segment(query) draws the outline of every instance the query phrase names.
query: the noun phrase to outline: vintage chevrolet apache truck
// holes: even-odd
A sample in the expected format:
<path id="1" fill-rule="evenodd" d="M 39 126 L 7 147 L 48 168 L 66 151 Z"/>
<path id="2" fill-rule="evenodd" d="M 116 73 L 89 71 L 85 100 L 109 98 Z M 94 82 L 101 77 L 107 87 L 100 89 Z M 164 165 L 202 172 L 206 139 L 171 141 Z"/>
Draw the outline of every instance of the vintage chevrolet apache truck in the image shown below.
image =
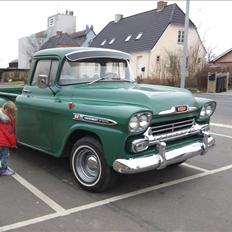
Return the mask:
<path id="1" fill-rule="evenodd" d="M 72 171 L 77 181 L 85 190 L 99 192 L 109 187 L 115 179 L 116 173 L 131 174 L 156 169 L 162 169 L 169 165 L 178 164 L 192 157 L 203 154 L 215 144 L 215 140 L 209 133 L 209 122 L 217 104 L 211 100 L 195 97 L 186 89 L 161 86 L 140 84 L 136 83 L 131 72 L 129 61 L 130 57 L 127 53 L 108 49 L 86 48 L 58 48 L 54 49 L 41 50 L 34 55 L 30 72 L 26 84 L 21 87 L 1 87 L 0 92 L 0 105 L 9 100 L 15 100 L 18 109 L 17 116 L 17 133 L 18 143 L 28 146 L 56 157 L 69 156 Z"/>

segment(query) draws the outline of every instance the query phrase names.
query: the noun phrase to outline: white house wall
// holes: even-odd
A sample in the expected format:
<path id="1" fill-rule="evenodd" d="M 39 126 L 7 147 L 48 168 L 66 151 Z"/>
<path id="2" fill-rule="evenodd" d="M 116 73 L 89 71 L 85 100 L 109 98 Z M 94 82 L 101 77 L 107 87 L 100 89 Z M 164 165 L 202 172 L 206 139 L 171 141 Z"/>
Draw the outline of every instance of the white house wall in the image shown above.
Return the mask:
<path id="1" fill-rule="evenodd" d="M 136 52 L 130 53 L 131 57 L 130 63 L 131 65 L 132 71 L 134 75 L 134 76 L 136 79 L 139 75 L 139 78 L 146 78 L 148 74 L 149 61 L 150 55 L 150 51 L 145 51 L 143 52 Z M 145 72 L 141 72 L 141 68 L 144 67 L 145 67 Z M 140 63 L 138 63 L 138 60 L 140 60 Z"/>
<path id="2" fill-rule="evenodd" d="M 47 32 L 46 30 L 47 36 L 48 37 L 39 37 L 36 33 L 30 36 L 26 37 L 20 38 L 18 42 L 18 62 L 19 68 L 26 69 L 30 68 L 30 63 L 31 55 L 35 52 L 39 50 L 39 49 L 46 40 L 55 35 L 57 31 L 61 31 L 64 33 L 73 34 L 76 30 L 76 16 L 63 14 L 58 14 L 48 17 Z M 50 26 L 49 22 L 49 19 L 51 19 L 52 17 L 53 22 Z M 28 40 L 30 40 L 30 44 L 29 42 Z"/>
<path id="3" fill-rule="evenodd" d="M 48 17 L 48 24 L 47 28 L 48 38 L 49 38 L 55 35 L 57 31 L 61 31 L 64 33 L 72 34 L 73 33 L 76 31 L 76 16 L 63 14 L 59 14 L 52 16 Z M 49 19 L 50 19 L 53 18 L 54 22 L 52 25 L 49 25 Z"/>
<path id="4" fill-rule="evenodd" d="M 89 31 L 86 36 L 86 40 L 84 42 L 81 46 L 84 47 L 89 47 L 89 43 L 93 40 L 96 35 L 95 34 L 92 30 L 89 30 Z"/>
<path id="5" fill-rule="evenodd" d="M 183 43 L 178 43 L 178 31 L 180 30 L 184 30 L 184 28 L 180 26 L 176 25 L 169 25 L 154 47 L 151 51 L 150 59 L 149 64 L 149 69 L 148 76 L 150 77 L 154 76 L 156 72 L 156 75 L 161 74 L 158 76 L 162 77 L 163 71 L 162 67 L 163 65 L 167 65 L 168 60 L 167 51 L 170 52 L 177 53 L 182 51 L 183 47 Z M 198 47 L 196 46 L 199 45 L 199 56 L 203 61 L 205 57 L 205 50 L 203 46 L 199 36 L 197 32 L 194 28 L 189 28 L 188 41 L 188 46 L 189 50 L 194 47 Z M 161 57 L 159 62 L 157 62 L 157 56 Z"/>
<path id="6" fill-rule="evenodd" d="M 18 68 L 21 69 L 28 69 L 29 67 L 29 61 L 27 60 L 29 60 L 26 50 L 27 45 L 28 47 L 28 42 L 26 37 L 22 37 L 24 38 L 20 38 L 18 42 Z"/>

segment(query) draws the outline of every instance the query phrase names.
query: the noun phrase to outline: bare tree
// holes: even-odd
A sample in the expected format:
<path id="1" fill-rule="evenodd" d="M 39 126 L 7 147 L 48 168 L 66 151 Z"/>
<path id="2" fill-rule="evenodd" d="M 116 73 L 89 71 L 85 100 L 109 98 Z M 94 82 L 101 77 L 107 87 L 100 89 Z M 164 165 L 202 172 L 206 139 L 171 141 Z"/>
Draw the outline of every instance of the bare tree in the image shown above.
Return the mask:
<path id="1" fill-rule="evenodd" d="M 167 51 L 166 49 L 167 62 L 166 69 L 166 78 L 171 78 L 176 81 L 179 81 L 180 79 L 180 75 L 181 69 L 180 71 L 181 56 L 180 52 Z"/>
<path id="2" fill-rule="evenodd" d="M 27 37 L 27 41 L 25 51 L 27 56 L 29 60 L 30 63 L 32 58 L 33 54 L 38 51 L 45 41 L 45 38 L 44 37 L 40 37 L 35 35 L 31 35 L 33 36 Z"/>
<path id="3" fill-rule="evenodd" d="M 209 46 L 206 50 L 207 50 L 207 58 L 206 56 L 207 62 L 211 62 L 216 56 L 214 52 L 214 51 L 216 47 L 217 46 L 211 47 L 213 46 Z"/>
<path id="4" fill-rule="evenodd" d="M 166 57 L 163 61 L 158 64 L 153 65 L 152 78 L 157 78 L 163 79 L 164 84 L 165 83 L 169 83 L 172 85 L 179 86 L 180 80 L 180 67 L 182 55 L 181 50 L 175 51 L 171 51 L 165 50 L 166 56 Z M 200 84 L 203 82 L 200 80 L 201 76 L 200 74 L 205 67 L 206 61 L 204 56 L 204 52 L 202 52 L 199 44 L 195 44 L 189 49 L 188 64 L 188 77 L 186 81 L 186 86 L 195 88 Z M 156 75 L 159 74 L 160 76 Z"/>

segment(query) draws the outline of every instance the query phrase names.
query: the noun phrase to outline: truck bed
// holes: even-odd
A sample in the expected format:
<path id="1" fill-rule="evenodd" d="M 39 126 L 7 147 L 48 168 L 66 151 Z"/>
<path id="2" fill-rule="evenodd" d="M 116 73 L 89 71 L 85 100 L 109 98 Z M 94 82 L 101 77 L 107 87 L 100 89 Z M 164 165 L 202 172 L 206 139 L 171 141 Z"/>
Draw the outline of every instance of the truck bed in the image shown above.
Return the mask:
<path id="1" fill-rule="evenodd" d="M 22 93 L 22 90 L 24 86 L 22 85 L 13 86 L 7 85 L 0 85 L 0 98 L 1 98 L 14 101 L 16 97 Z"/>

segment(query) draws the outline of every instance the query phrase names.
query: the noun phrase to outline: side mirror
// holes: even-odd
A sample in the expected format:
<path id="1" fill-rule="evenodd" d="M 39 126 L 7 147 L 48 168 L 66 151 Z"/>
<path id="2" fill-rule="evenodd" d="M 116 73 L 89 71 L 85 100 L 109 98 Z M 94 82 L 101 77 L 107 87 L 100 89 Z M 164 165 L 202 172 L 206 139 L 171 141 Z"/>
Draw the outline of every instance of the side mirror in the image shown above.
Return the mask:
<path id="1" fill-rule="evenodd" d="M 48 86 L 47 82 L 48 84 L 48 75 L 42 74 L 41 73 L 38 77 L 38 80 L 37 84 L 39 88 L 47 88 Z"/>

